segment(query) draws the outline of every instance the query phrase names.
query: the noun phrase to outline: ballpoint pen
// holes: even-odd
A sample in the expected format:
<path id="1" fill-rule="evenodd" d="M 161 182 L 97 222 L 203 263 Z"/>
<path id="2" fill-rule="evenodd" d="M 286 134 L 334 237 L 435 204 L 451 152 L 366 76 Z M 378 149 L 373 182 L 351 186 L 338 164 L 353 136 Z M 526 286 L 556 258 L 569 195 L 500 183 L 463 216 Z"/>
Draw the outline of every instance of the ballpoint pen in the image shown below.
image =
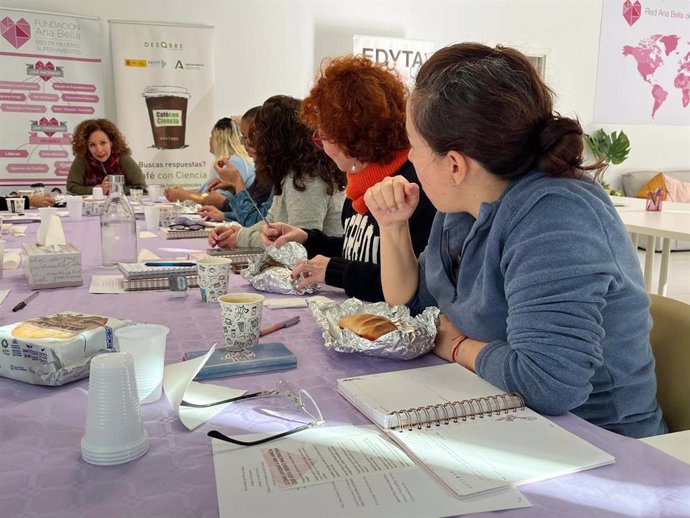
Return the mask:
<path id="1" fill-rule="evenodd" d="M 22 309 L 32 300 L 37 296 L 38 296 L 40 292 L 36 291 L 27 297 L 27 298 L 20 302 L 12 308 L 12 312 L 14 312 L 18 311 Z"/>
<path id="2" fill-rule="evenodd" d="M 284 321 L 268 325 L 260 329 L 260 337 L 265 335 L 276 331 L 283 328 L 289 327 L 298 323 L 300 319 L 299 315 L 291 318 Z"/>
<path id="3" fill-rule="evenodd" d="M 250 201 L 257 212 L 269 228 L 274 228 L 268 221 L 264 215 L 260 210 L 258 206 L 252 197 L 249 193 L 245 188 L 245 192 L 247 197 Z"/>

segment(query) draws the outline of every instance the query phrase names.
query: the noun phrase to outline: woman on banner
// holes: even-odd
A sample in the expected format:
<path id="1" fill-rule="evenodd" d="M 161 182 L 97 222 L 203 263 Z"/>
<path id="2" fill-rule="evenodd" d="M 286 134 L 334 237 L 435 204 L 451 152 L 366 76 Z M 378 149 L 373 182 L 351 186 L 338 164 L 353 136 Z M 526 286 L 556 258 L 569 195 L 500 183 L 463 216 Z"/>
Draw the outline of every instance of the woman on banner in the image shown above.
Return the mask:
<path id="1" fill-rule="evenodd" d="M 89 119 L 78 124 L 74 131 L 72 141 L 72 149 L 75 158 L 71 165 L 68 176 L 66 186 L 68 192 L 75 195 L 91 195 L 94 186 L 101 186 L 104 194 L 108 194 L 109 190 L 108 175 L 125 175 L 125 193 L 129 194 L 129 188 L 146 189 L 145 179 L 142 170 L 131 157 L 131 152 L 124 137 L 114 123 L 106 119 Z"/>

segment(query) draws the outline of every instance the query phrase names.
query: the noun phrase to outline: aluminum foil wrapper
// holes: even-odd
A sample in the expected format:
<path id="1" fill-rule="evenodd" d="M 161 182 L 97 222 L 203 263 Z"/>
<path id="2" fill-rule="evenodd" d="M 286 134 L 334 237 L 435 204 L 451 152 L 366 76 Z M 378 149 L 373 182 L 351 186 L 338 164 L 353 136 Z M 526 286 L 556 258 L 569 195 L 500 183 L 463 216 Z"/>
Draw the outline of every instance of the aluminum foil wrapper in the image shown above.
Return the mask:
<path id="1" fill-rule="evenodd" d="M 299 281 L 291 278 L 291 272 L 296 263 L 307 260 L 307 251 L 301 243 L 290 242 L 277 249 L 274 245 L 268 246 L 260 257 L 255 261 L 250 263 L 248 268 L 242 270 L 241 274 L 255 289 L 274 293 L 299 295 L 312 294 L 319 288 L 316 284 L 309 286 L 302 290 L 295 289 Z"/>
<path id="2" fill-rule="evenodd" d="M 393 359 L 409 360 L 429 352 L 434 346 L 438 319 L 440 312 L 437 307 L 428 307 L 419 315 L 412 317 L 407 307 L 402 305 L 390 306 L 386 302 L 372 303 L 364 302 L 354 297 L 343 302 L 321 302 L 313 300 L 306 301 L 322 331 L 326 347 L 339 352 L 356 352 L 371 356 Z M 348 330 L 341 330 L 338 324 L 341 318 L 358 313 L 368 313 L 385 317 L 392 321 L 398 330 L 382 336 L 374 341 L 363 338 Z"/>

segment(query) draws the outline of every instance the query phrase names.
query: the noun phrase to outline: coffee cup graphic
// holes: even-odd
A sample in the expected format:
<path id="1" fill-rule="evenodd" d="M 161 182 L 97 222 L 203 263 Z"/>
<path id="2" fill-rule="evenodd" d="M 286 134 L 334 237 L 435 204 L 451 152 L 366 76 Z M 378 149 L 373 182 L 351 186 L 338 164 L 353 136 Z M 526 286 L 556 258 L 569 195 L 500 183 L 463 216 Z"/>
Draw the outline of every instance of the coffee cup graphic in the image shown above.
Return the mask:
<path id="1" fill-rule="evenodd" d="M 186 120 L 189 95 L 187 88 L 175 86 L 149 86 L 144 89 L 143 95 L 147 105 L 154 143 L 154 147 L 161 149 L 178 149 L 185 146 Z"/>

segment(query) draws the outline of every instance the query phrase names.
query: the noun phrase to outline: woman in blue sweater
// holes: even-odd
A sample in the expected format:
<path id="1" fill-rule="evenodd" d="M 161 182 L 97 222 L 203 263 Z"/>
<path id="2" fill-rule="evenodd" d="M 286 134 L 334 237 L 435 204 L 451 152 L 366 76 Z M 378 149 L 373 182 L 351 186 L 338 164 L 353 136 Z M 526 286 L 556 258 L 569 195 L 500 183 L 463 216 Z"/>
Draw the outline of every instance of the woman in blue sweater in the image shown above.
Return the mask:
<path id="1" fill-rule="evenodd" d="M 471 43 L 452 45 L 435 53 L 421 68 L 408 104 L 407 128 L 412 148 L 409 156 L 418 173 L 422 188 L 438 210 L 426 251 L 417 260 L 410 245 L 407 220 L 419 200 L 419 187 L 395 175 L 366 192 L 365 201 L 381 227 L 382 284 L 387 302 L 394 304 L 407 303 L 416 311 L 437 304 L 443 315 L 434 350 L 440 357 L 457 362 L 505 391 L 519 391 L 529 406 L 540 413 L 556 415 L 570 411 L 599 426 L 627 436 L 642 437 L 666 432 L 657 400 L 654 362 L 648 338 L 651 326 L 649 303 L 636 253 L 608 195 L 592 177 L 601 167 L 582 165 L 582 129 L 577 121 L 554 113 L 551 93 L 524 55 L 512 49 Z"/>

